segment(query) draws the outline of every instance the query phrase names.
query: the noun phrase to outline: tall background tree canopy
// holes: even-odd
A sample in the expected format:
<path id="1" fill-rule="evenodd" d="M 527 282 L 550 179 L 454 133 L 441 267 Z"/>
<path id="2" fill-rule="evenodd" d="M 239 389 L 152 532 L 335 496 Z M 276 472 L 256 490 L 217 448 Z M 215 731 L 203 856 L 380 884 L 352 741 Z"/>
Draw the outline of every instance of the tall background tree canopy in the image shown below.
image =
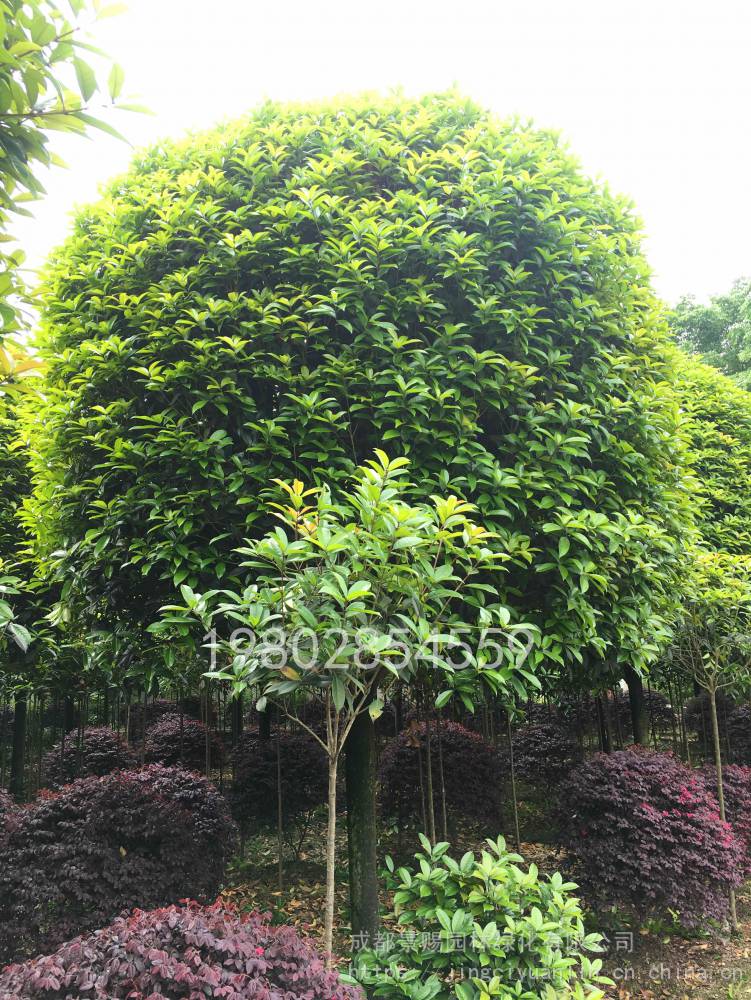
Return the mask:
<path id="1" fill-rule="evenodd" d="M 690 296 L 684 298 L 677 304 L 670 317 L 670 326 L 677 343 L 686 352 L 699 355 L 704 362 L 715 367 L 746 389 L 751 388 L 751 279 L 744 278 L 737 280 L 727 294 L 712 297 L 708 305 L 699 304 Z"/>
<path id="2" fill-rule="evenodd" d="M 32 414 L 36 494 L 28 510 L 46 572 L 62 584 L 62 612 L 117 623 L 148 624 L 183 582 L 196 589 L 231 583 L 237 575 L 236 545 L 268 526 L 264 492 L 273 477 L 311 482 L 344 479 L 378 446 L 410 458 L 416 493 L 426 495 L 450 486 L 474 502 L 510 556 L 504 588 L 513 619 L 534 620 L 544 636 L 538 658 L 552 664 L 610 655 L 638 666 L 655 653 L 673 597 L 690 505 L 683 478 L 675 402 L 666 379 L 665 338 L 652 298 L 632 206 L 585 177 L 554 135 L 503 122 L 453 94 L 415 100 L 367 97 L 318 106 L 264 106 L 244 120 L 179 143 L 165 143 L 142 155 L 99 204 L 80 213 L 73 235 L 48 268 L 40 349 L 48 364 L 47 398 Z"/>
<path id="3" fill-rule="evenodd" d="M 689 461 L 695 477 L 695 494 L 699 502 L 698 525 L 702 541 L 706 547 L 736 555 L 751 555 L 751 494 L 748 489 L 751 476 L 751 394 L 712 367 L 675 350 L 674 355 L 675 389 L 683 415 L 683 426 L 689 445 Z"/>

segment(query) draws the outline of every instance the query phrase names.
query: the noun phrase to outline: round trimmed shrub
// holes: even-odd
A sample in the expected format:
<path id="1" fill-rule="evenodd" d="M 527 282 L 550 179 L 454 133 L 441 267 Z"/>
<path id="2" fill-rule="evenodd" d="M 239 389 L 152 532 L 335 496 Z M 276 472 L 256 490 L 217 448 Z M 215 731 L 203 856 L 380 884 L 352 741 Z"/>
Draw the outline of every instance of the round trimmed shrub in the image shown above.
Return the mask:
<path id="1" fill-rule="evenodd" d="M 75 730 L 67 734 L 65 740 L 53 747 L 43 758 L 43 777 L 45 785 L 50 788 L 58 788 L 78 778 L 92 775 L 101 776 L 116 770 L 127 770 L 136 766 L 137 762 L 135 755 L 126 742 L 113 730 L 107 727 L 90 727 L 83 730 L 82 738 L 79 744 L 79 732 Z"/>
<path id="2" fill-rule="evenodd" d="M 744 765 L 751 765 L 751 706 L 743 704 L 732 709 L 727 717 L 727 734 L 730 750 L 730 757 L 732 761 Z"/>
<path id="3" fill-rule="evenodd" d="M 703 779 L 671 754 L 632 748 L 608 754 L 598 754 L 571 772 L 559 789 L 559 820 L 562 840 L 578 861 L 577 875 L 590 899 L 596 904 L 632 910 L 640 918 L 676 911 L 682 924 L 692 926 L 710 919 L 723 920 L 728 912 L 728 890 L 741 884 L 744 865 L 744 848 L 729 824 L 720 821 L 716 799 L 707 792 Z"/>
<path id="4" fill-rule="evenodd" d="M 244 732 L 233 749 L 234 777 L 229 795 L 232 813 L 244 834 L 260 827 L 276 825 L 277 820 L 277 734 L 263 740 L 254 732 Z M 279 753 L 281 765 L 281 783 L 284 829 L 294 827 L 302 836 L 314 809 L 327 802 L 327 765 L 324 750 L 312 736 L 304 732 L 279 732 Z"/>
<path id="5" fill-rule="evenodd" d="M 684 707 L 684 721 L 687 728 L 695 733 L 698 738 L 701 749 L 705 756 L 711 757 L 713 753 L 713 744 L 710 700 L 706 691 L 702 691 L 699 695 L 689 700 Z M 727 731 L 728 721 L 736 707 L 735 701 L 722 691 L 717 691 L 716 696 L 716 707 L 722 754 L 725 756 L 727 749 Z"/>
<path id="6" fill-rule="evenodd" d="M 512 733 L 512 740 L 516 777 L 533 786 L 557 784 L 569 771 L 581 757 L 581 751 L 578 743 L 568 728 L 555 722 L 535 722 L 517 727 Z M 500 752 L 505 768 L 509 767 L 508 749 L 505 745 Z"/>
<path id="7" fill-rule="evenodd" d="M 145 706 L 142 701 L 136 701 L 121 710 L 122 722 L 127 724 L 128 730 L 128 740 L 132 743 L 140 743 L 144 736 L 144 732 L 154 725 L 164 715 L 173 714 L 179 711 L 179 707 L 173 702 L 163 698 L 149 699 Z"/>
<path id="8" fill-rule="evenodd" d="M 134 772 L 119 771 L 102 777 L 86 777 L 44 796 L 14 817 L 4 843 L 0 847 L 0 962 L 51 949 L 80 932 L 103 926 L 125 909 L 165 905 L 186 897 L 209 900 L 217 893 L 237 834 L 224 799 L 208 780 L 183 770 L 153 765 Z"/>
<path id="9" fill-rule="evenodd" d="M 159 763 L 169 766 L 180 766 L 192 771 L 203 772 L 206 767 L 206 744 L 208 736 L 210 767 L 218 766 L 224 759 L 224 747 L 218 736 L 214 732 L 208 731 L 204 724 L 194 719 L 174 713 L 164 714 L 147 732 L 145 743 L 145 759 L 151 763 Z"/>
<path id="10" fill-rule="evenodd" d="M 668 729 L 675 720 L 675 713 L 669 700 L 662 692 L 645 688 L 643 692 L 644 711 L 647 727 L 651 729 L 652 723 L 657 731 Z M 608 699 L 608 706 L 611 724 L 614 734 L 618 732 L 618 726 L 623 735 L 633 735 L 633 724 L 629 696 L 627 692 L 619 691 L 614 699 Z"/>
<path id="11" fill-rule="evenodd" d="M 726 818 L 732 827 L 736 836 L 744 845 L 747 856 L 747 868 L 751 861 L 751 767 L 739 765 L 724 765 L 722 769 Z M 707 792 L 716 798 L 718 794 L 717 789 L 717 774 L 714 765 L 707 765 L 699 770 Z"/>
<path id="12" fill-rule="evenodd" d="M 337 973 L 328 969 L 313 945 L 290 926 L 272 926 L 258 914 L 239 914 L 229 905 L 200 906 L 193 901 L 181 905 L 118 917 L 110 926 L 66 943 L 52 955 L 38 957 L 0 972 L 0 1000 L 64 1000 L 73 996 L 89 997 L 93 1000 L 122 1000 L 144 998 L 167 1000 L 190 997 L 226 997 L 232 1000 L 260 1000 L 271 997 L 312 1000 L 360 1000 L 359 990 L 342 983 Z"/>
<path id="13" fill-rule="evenodd" d="M 457 723 L 441 721 L 441 735 L 443 770 L 447 811 L 453 819 L 462 818 L 494 825 L 501 820 L 501 785 L 499 760 L 493 745 L 478 734 Z M 422 760 L 423 789 L 426 790 L 427 762 L 427 728 L 425 723 L 414 722 L 386 744 L 381 756 L 378 778 L 380 808 L 384 816 L 404 821 L 413 820 L 421 821 L 422 811 L 420 792 L 420 756 Z M 434 800 L 437 822 L 441 804 L 438 731 L 434 720 L 431 725 L 431 754 Z"/>

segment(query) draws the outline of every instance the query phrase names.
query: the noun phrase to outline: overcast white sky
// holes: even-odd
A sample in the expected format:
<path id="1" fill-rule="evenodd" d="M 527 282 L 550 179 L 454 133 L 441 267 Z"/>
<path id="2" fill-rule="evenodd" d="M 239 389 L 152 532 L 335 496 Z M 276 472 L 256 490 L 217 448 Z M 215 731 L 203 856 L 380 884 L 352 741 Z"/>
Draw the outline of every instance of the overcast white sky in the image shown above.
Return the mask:
<path id="1" fill-rule="evenodd" d="M 97 25 L 95 37 L 126 69 L 126 90 L 153 109 L 154 117 L 118 114 L 112 120 L 136 147 L 241 113 L 264 98 L 305 99 L 401 85 L 409 92 L 424 92 L 454 85 L 502 115 L 517 113 L 563 132 L 589 172 L 605 177 L 613 188 L 632 196 L 644 221 L 656 289 L 670 302 L 687 291 L 703 297 L 726 289 L 737 276 L 751 273 L 751 5 L 745 0 L 508 0 L 367 0 L 285 0 L 131 0 L 127 13 Z M 73 206 L 95 198 L 99 184 L 126 168 L 133 150 L 98 133 L 91 142 L 61 137 L 55 144 L 71 167 L 47 177 L 48 197 L 36 207 L 36 218 L 17 227 L 34 267 L 65 234 Z"/>

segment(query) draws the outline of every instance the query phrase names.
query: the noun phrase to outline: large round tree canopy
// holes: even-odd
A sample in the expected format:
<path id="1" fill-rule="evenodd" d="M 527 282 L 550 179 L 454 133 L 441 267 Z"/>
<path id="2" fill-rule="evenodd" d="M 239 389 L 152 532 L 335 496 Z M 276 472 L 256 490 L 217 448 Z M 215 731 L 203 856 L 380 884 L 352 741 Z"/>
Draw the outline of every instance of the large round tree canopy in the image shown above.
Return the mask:
<path id="1" fill-rule="evenodd" d="M 686 510 L 671 393 L 664 376 L 664 344 L 631 206 L 585 176 L 554 135 L 503 122 L 454 94 L 414 100 L 369 97 L 316 106 L 265 106 L 237 123 L 144 153 L 96 206 L 85 210 L 48 271 L 41 341 L 52 387 L 36 414 L 36 522 L 40 551 L 63 586 L 63 602 L 91 615 L 150 622 L 183 581 L 195 589 L 228 584 L 240 562 L 233 549 L 270 523 L 266 505 L 271 480 L 342 481 L 378 447 L 409 458 L 416 494 L 454 491 L 473 501 L 509 556 L 503 581 L 514 620 L 533 618 L 543 631 L 544 654 L 556 662 L 613 657 L 638 663 L 655 651 L 678 560 Z"/>

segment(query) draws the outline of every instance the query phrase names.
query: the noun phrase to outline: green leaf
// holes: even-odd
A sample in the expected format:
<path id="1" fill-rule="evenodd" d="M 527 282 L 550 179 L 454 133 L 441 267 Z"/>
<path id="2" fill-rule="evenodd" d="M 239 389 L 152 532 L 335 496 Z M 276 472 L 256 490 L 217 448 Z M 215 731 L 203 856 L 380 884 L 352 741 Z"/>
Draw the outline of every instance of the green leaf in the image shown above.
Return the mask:
<path id="1" fill-rule="evenodd" d="M 88 101 L 97 90 L 97 83 L 96 76 L 92 68 L 83 60 L 76 57 L 73 61 L 76 76 L 81 94 L 84 101 Z"/>
<path id="2" fill-rule="evenodd" d="M 120 64 L 114 63 L 111 68 L 108 79 L 108 88 L 110 97 L 114 102 L 121 93 L 124 81 L 124 72 Z"/>

